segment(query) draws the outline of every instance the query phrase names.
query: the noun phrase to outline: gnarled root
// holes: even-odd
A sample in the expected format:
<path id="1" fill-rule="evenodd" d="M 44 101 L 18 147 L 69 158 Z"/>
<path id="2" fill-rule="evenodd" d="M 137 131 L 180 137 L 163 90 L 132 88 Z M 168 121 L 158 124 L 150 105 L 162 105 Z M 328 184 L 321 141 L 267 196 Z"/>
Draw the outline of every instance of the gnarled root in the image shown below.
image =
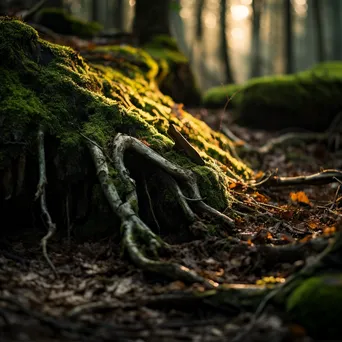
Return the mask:
<path id="1" fill-rule="evenodd" d="M 161 157 L 136 139 L 128 136 L 118 135 L 114 141 L 113 162 L 115 168 L 118 172 L 121 180 L 125 185 L 127 190 L 125 201 L 122 201 L 109 175 L 108 167 L 105 156 L 101 149 L 96 145 L 88 142 L 88 146 L 97 170 L 97 175 L 104 193 L 112 210 L 121 220 L 124 233 L 123 242 L 128 253 L 133 262 L 140 267 L 145 270 L 162 274 L 170 278 L 182 280 L 189 283 L 199 282 L 208 287 L 214 287 L 218 284 L 207 280 L 198 275 L 194 272 L 183 266 L 172 263 L 156 261 L 146 256 L 139 245 L 142 242 L 149 253 L 156 257 L 158 249 L 168 246 L 157 235 L 153 233 L 137 215 L 138 201 L 134 180 L 131 179 L 124 165 L 123 160 L 124 151 L 128 148 L 132 148 L 160 167 L 175 178 L 185 181 L 199 199 L 199 192 L 194 178 L 190 172 L 182 169 Z"/>
<path id="2" fill-rule="evenodd" d="M 88 141 L 88 146 L 97 169 L 97 174 L 103 190 L 113 212 L 117 214 L 121 220 L 124 233 L 123 243 L 126 248 L 129 255 L 133 262 L 143 269 L 161 274 L 173 279 L 179 279 L 190 283 L 199 282 L 210 287 L 217 286 L 215 282 L 208 281 L 187 268 L 176 264 L 157 261 L 149 258 L 142 251 L 139 245 L 141 242 L 148 247 L 148 252 L 156 257 L 159 248 L 168 247 L 156 234 L 155 235 L 137 215 L 138 207 L 138 199 L 136 191 L 135 182 L 129 175 L 129 173 L 124 164 L 124 154 L 127 149 L 133 150 L 141 155 L 150 162 L 157 166 L 166 173 L 165 177 L 167 186 L 171 189 L 180 205 L 186 217 L 191 223 L 197 219 L 197 215 L 193 212 L 192 207 L 196 210 L 201 210 L 233 227 L 233 220 L 204 203 L 200 195 L 195 176 L 191 171 L 183 169 L 167 160 L 133 137 L 118 134 L 115 138 L 113 144 L 112 163 L 126 189 L 125 200 L 121 199 L 109 175 L 108 168 L 105 156 L 101 149 L 95 144 Z M 190 194 L 191 198 L 186 197 L 183 193 L 183 187 Z"/>

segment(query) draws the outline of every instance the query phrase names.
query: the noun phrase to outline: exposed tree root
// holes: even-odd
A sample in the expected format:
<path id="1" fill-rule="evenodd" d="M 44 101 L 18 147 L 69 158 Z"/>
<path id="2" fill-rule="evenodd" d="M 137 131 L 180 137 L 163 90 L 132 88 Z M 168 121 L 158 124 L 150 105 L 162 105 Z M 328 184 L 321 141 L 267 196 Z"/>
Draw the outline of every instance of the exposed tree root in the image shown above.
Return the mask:
<path id="1" fill-rule="evenodd" d="M 342 171 L 337 170 L 333 169 L 327 169 L 329 170 L 324 170 L 318 173 L 306 176 L 288 177 L 281 177 L 274 175 L 268 175 L 265 179 L 254 185 L 255 187 L 261 186 L 265 187 L 266 186 L 281 186 L 304 185 L 319 185 L 326 184 L 334 182 L 338 182 L 342 177 Z"/>
<path id="2" fill-rule="evenodd" d="M 46 194 L 45 187 L 47 183 L 46 170 L 45 158 L 44 137 L 44 133 L 41 127 L 38 132 L 38 147 L 39 169 L 39 182 L 37 187 L 37 191 L 35 197 L 37 200 L 40 196 L 40 203 L 43 216 L 47 225 L 47 230 L 48 228 L 47 234 L 43 237 L 41 241 L 43 253 L 44 257 L 49 265 L 53 272 L 56 277 L 58 276 L 56 269 L 49 257 L 47 251 L 47 243 L 49 239 L 53 236 L 56 230 L 56 226 L 53 222 L 48 210 L 46 200 Z"/>
<path id="3" fill-rule="evenodd" d="M 126 201 L 122 201 L 110 177 L 106 159 L 101 149 L 97 146 L 88 142 L 88 146 L 97 170 L 97 175 L 104 193 L 112 210 L 122 220 L 123 238 L 123 243 L 130 257 L 135 264 L 145 270 L 162 274 L 173 279 L 179 279 L 189 283 L 199 282 L 208 287 L 214 287 L 218 285 L 215 282 L 209 281 L 198 275 L 194 272 L 183 266 L 171 263 L 157 261 L 147 258 L 139 246 L 142 242 L 149 253 L 156 257 L 158 249 L 167 246 L 157 235 L 153 233 L 137 215 L 138 203 L 134 180 L 130 178 L 123 162 L 124 151 L 128 148 L 132 148 L 163 168 L 167 172 L 171 173 L 174 177 L 188 182 L 195 194 L 199 196 L 197 185 L 189 172 L 181 169 L 158 155 L 136 139 L 118 134 L 114 141 L 113 162 L 115 168 L 119 175 L 120 179 L 128 189 L 125 200 Z"/>

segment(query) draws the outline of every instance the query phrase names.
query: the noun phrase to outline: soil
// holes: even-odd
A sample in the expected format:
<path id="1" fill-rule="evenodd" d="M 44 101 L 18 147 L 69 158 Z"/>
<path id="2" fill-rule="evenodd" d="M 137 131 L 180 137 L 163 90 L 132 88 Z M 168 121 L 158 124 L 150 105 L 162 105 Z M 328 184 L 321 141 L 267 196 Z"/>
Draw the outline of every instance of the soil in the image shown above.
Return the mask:
<path id="1" fill-rule="evenodd" d="M 54 276 L 42 255 L 39 241 L 45 232 L 32 232 L 20 237 L 10 236 L 0 242 L 0 337 L 1 341 L 150 341 L 231 341 L 248 326 L 254 312 L 241 312 L 236 308 L 207 306 L 192 300 L 190 294 L 195 289 L 201 291 L 201 285 L 195 284 L 190 286 L 178 281 L 170 281 L 155 275 L 143 272 L 135 267 L 121 251 L 119 241 L 115 235 L 99 241 L 77 243 L 73 238 L 68 242 L 66 237 L 57 235 L 49 242 L 48 253 L 58 272 L 58 280 Z M 239 223 L 240 239 L 250 242 L 250 248 L 235 248 L 227 250 L 224 240 L 214 237 L 191 241 L 173 246 L 168 258 L 192 269 L 220 283 L 254 284 L 262 278 L 264 282 L 281 281 L 302 267 L 312 256 L 309 252 L 304 256 L 294 256 L 291 262 L 267 262 L 258 254 L 259 246 L 292 244 L 297 241 L 308 241 L 328 237 L 333 231 L 333 225 L 339 212 L 339 182 L 328 185 L 301 188 L 274 188 L 271 193 L 262 194 L 270 198 L 269 205 L 283 205 L 287 224 L 276 224 L 270 220 L 269 224 L 261 224 L 257 218 Z M 307 175 L 325 169 L 340 169 L 342 165 L 342 150 L 336 150 L 324 143 L 302 143 L 295 146 L 279 147 L 258 161 L 252 159 L 253 167 L 263 171 L 277 170 L 280 176 Z M 315 341 L 306 335 L 305 328 L 287 320 L 285 316 L 274 308 L 269 308 L 260 318 L 252 330 L 241 341 Z M 189 109 L 193 115 L 199 116 L 215 129 L 219 129 L 223 123 L 242 140 L 259 147 L 280 133 L 246 129 L 233 124 L 229 113 L 203 109 Z M 303 191 L 309 201 L 295 202 L 289 193 Z M 165 238 L 166 242 L 176 240 L 171 236 Z"/>

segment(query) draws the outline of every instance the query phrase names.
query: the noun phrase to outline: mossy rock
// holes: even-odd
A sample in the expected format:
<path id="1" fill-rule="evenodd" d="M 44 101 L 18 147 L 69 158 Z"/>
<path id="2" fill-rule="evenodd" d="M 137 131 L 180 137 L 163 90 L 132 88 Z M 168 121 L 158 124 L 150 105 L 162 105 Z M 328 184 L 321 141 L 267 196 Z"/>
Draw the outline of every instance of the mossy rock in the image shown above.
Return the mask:
<path id="1" fill-rule="evenodd" d="M 38 12 L 35 18 L 36 22 L 48 28 L 57 33 L 65 35 L 72 35 L 79 36 L 85 38 L 89 38 L 94 36 L 100 32 L 103 28 L 101 24 L 96 22 L 87 22 L 80 19 L 59 8 L 45 8 Z"/>
<path id="2" fill-rule="evenodd" d="M 201 103 L 201 94 L 190 67 L 188 59 L 184 55 L 178 48 L 175 39 L 171 37 L 159 34 L 142 47 L 158 62 L 160 71 L 157 77 L 157 81 L 162 92 L 172 97 L 176 102 L 188 105 L 196 106 Z"/>
<path id="3" fill-rule="evenodd" d="M 204 93 L 203 99 L 203 103 L 205 107 L 211 108 L 222 109 L 225 107 L 230 108 L 234 108 L 238 102 L 238 98 L 243 87 L 242 85 L 234 84 L 229 84 L 227 85 L 219 86 L 211 88 Z"/>
<path id="4" fill-rule="evenodd" d="M 342 327 L 341 323 L 342 311 L 342 274 L 328 274 L 310 278 L 304 281 L 297 287 L 289 297 L 287 301 L 287 309 L 294 321 L 302 325 L 307 331 L 311 337 L 318 339 L 330 340 L 331 339 L 340 339 L 342 335 Z"/>
<path id="5" fill-rule="evenodd" d="M 0 208 L 6 205 L 5 216 L 15 225 L 15 220 L 19 220 L 26 227 L 32 220 L 31 216 L 19 215 L 24 211 L 31 215 L 31 207 L 38 180 L 37 131 L 41 126 L 45 130 L 48 188 L 48 201 L 51 207 L 51 214 L 58 220 L 57 225 L 65 227 L 65 197 L 70 194 L 69 201 L 72 205 L 71 219 L 96 222 L 92 215 L 100 215 L 101 210 L 94 208 L 98 203 L 92 201 L 96 179 L 94 167 L 86 147 L 86 137 L 99 145 L 110 155 L 113 138 L 120 132 L 136 137 L 169 160 L 195 172 L 199 180 L 200 191 L 208 198 L 208 204 L 222 211 L 230 202 L 229 183 L 232 179 L 250 179 L 254 174 L 246 165 L 232 156 L 233 143 L 221 134 L 213 131 L 203 122 L 195 118 L 179 107 L 175 112 L 175 101 L 160 92 L 153 75 L 158 73 L 158 65 L 152 61 L 141 65 L 135 50 L 126 48 L 120 51 L 122 63 L 114 66 L 88 63 L 77 53 L 70 48 L 49 43 L 41 39 L 33 28 L 18 20 L 0 17 L 0 132 Z M 206 166 L 198 166 L 190 160 L 183 151 L 174 149 L 174 143 L 166 133 L 171 122 L 199 152 Z M 111 168 L 110 173 L 121 195 L 125 192 L 117 178 L 117 171 Z M 138 165 L 131 159 L 132 171 L 141 176 L 142 164 Z M 81 200 L 87 203 L 82 210 L 77 209 Z M 24 176 L 20 186 L 17 177 L 22 171 Z M 26 164 L 19 164 L 26 157 Z M 136 72 L 139 65 L 143 71 Z M 131 73 L 137 77 L 127 77 Z"/>
<path id="6" fill-rule="evenodd" d="M 231 106 L 235 108 L 237 121 L 242 125 L 256 128 L 273 129 L 282 129 L 292 127 L 297 127 L 317 131 L 326 130 L 334 117 L 342 110 L 342 98 L 340 94 L 342 90 L 342 63 L 336 62 L 320 64 L 309 70 L 292 75 L 283 75 L 263 77 L 252 79 L 243 85 L 236 85 L 217 87 L 208 91 L 203 98 L 206 106 L 223 108 L 227 100 L 227 96 L 236 93 L 235 97 L 231 100 Z"/>

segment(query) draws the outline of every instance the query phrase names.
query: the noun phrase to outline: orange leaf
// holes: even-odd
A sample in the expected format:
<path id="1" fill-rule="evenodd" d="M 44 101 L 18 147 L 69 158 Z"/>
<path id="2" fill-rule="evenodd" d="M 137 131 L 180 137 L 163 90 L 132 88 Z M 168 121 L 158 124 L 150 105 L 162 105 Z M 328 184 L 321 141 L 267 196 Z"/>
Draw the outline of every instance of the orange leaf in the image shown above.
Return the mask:
<path id="1" fill-rule="evenodd" d="M 262 203 L 266 203 L 268 202 L 268 198 L 265 196 L 257 192 L 256 191 L 253 195 L 253 196 L 256 200 L 257 201 Z"/>
<path id="2" fill-rule="evenodd" d="M 326 235 L 330 235 L 336 232 L 336 227 L 334 226 L 330 227 L 326 227 L 323 231 L 323 234 Z"/>
<path id="3" fill-rule="evenodd" d="M 234 182 L 234 183 L 229 184 L 229 188 L 232 189 L 234 189 L 237 185 L 238 184 Z"/>
<path id="4" fill-rule="evenodd" d="M 312 222 L 308 222 L 308 226 L 312 229 L 316 229 L 318 226 L 319 225 L 315 222 L 311 221 Z"/>
<path id="5" fill-rule="evenodd" d="M 303 203 L 308 204 L 310 204 L 310 202 L 305 192 L 301 191 L 299 192 L 295 192 L 297 193 L 292 192 L 290 193 L 290 197 L 293 202 Z"/>
<path id="6" fill-rule="evenodd" d="M 259 172 L 255 175 L 255 179 L 259 179 L 263 177 L 264 176 L 264 172 L 260 171 L 257 171 Z"/>

